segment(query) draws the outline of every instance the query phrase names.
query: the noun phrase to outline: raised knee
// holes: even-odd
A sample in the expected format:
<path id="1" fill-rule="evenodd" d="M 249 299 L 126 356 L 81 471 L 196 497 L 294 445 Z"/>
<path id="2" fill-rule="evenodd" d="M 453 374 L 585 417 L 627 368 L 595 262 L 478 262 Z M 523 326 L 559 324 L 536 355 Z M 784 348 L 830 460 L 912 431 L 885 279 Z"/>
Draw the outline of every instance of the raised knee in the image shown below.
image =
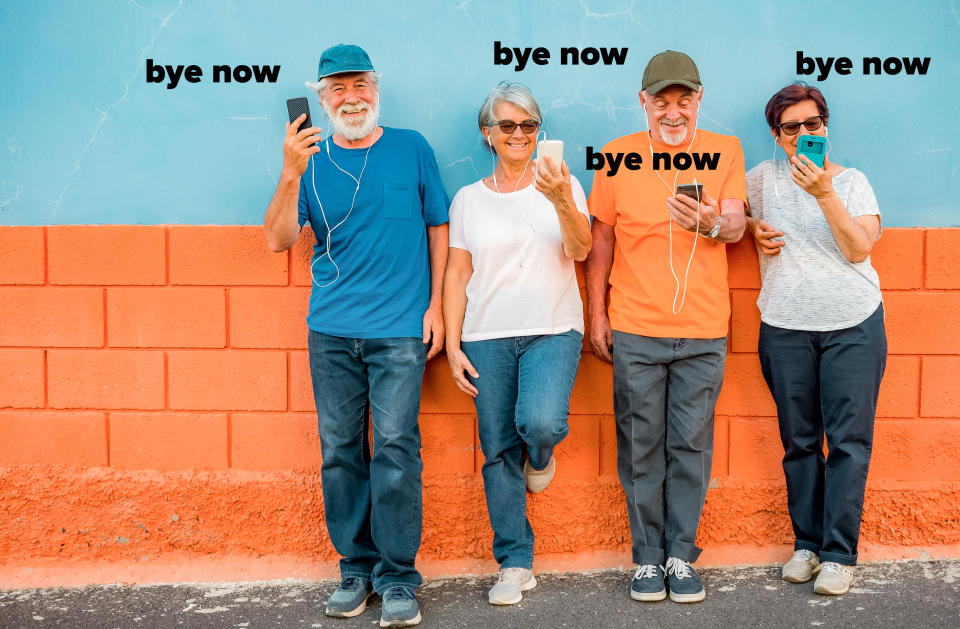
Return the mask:
<path id="1" fill-rule="evenodd" d="M 550 447 L 562 440 L 569 432 L 567 417 L 559 417 L 542 414 L 536 414 L 518 421 L 518 431 L 527 445 L 538 447 Z"/>

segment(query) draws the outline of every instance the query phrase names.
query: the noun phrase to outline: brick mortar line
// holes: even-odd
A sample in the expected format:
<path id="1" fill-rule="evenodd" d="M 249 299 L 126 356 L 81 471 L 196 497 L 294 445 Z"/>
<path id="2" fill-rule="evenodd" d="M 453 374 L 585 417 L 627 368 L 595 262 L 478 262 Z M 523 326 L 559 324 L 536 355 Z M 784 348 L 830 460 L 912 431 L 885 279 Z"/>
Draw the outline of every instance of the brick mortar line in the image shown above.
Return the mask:
<path id="1" fill-rule="evenodd" d="M 246 411 L 224 410 L 190 410 L 168 409 L 140 409 L 118 408 L 105 409 L 101 408 L 72 408 L 0 408 L 0 415 L 7 413 L 18 413 L 31 412 L 44 415 L 64 413 L 78 413 L 141 414 L 154 415 L 175 414 L 206 415 L 224 415 L 228 413 L 252 413 L 261 414 L 266 413 L 283 414 L 283 411 Z"/>
<path id="2" fill-rule="evenodd" d="M 254 289 L 258 288 L 271 289 L 309 289 L 311 285 L 287 284 L 238 284 L 220 283 L 198 284 L 174 283 L 151 283 L 135 284 L 125 283 L 121 284 L 107 283 L 92 284 L 68 283 L 51 283 L 46 280 L 42 283 L 0 283 L 0 288 L 37 288 L 41 287 L 62 288 L 201 288 L 237 288 Z M 960 292 L 960 286 L 953 288 L 928 288 L 923 286 L 911 288 L 881 288 L 881 293 L 947 293 Z M 756 293 L 760 291 L 760 287 L 729 287 L 730 293 Z"/>
<path id="3" fill-rule="evenodd" d="M 9 413 L 22 413 L 26 412 L 44 414 L 77 412 L 90 413 L 128 413 L 161 415 L 166 414 L 198 414 L 202 415 L 247 414 L 280 416 L 291 415 L 316 416 L 316 411 L 237 409 L 200 409 L 166 408 L 155 409 L 131 408 L 66 407 L 62 408 L 50 407 L 0 407 L 0 414 Z M 960 416 L 917 416 L 911 417 L 877 416 L 875 420 L 885 422 L 915 422 L 919 421 L 938 422 L 960 422 Z M 716 413 L 717 417 L 755 422 L 777 421 L 777 416 L 739 414 L 735 415 Z M 456 416 L 475 424 L 475 414 L 464 412 L 421 412 L 420 415 L 434 417 L 447 417 Z M 570 418 L 593 418 L 601 422 L 616 421 L 612 413 L 569 413 Z"/>
<path id="4" fill-rule="evenodd" d="M 208 352 L 226 352 L 249 353 L 281 353 L 287 351 L 307 351 L 307 348 L 260 348 L 254 347 L 250 348 L 238 347 L 227 348 L 223 347 L 206 347 L 158 346 L 143 347 L 121 346 L 98 347 L 90 346 L 0 346 L 0 353 L 4 350 L 48 350 L 55 351 L 59 350 L 68 351 L 141 351 L 145 352 L 168 351 L 174 351 L 193 352 L 197 351 Z"/>

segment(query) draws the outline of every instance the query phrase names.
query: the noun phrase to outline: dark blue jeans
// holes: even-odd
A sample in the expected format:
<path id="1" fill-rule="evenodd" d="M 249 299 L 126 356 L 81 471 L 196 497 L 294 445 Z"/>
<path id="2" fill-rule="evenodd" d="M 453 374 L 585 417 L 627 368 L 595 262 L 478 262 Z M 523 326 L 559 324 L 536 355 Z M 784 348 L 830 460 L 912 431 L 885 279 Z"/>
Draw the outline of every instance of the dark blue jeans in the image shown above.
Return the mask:
<path id="1" fill-rule="evenodd" d="M 867 474 L 872 448 L 874 421 L 879 388 L 885 367 L 887 348 L 882 304 L 870 317 L 855 327 L 836 331 L 812 332 L 779 328 L 762 323 L 759 338 L 759 352 L 763 375 L 777 404 L 780 433 L 784 449 L 783 467 L 786 480 L 789 511 L 795 535 L 795 549 L 805 549 L 819 554 L 820 560 L 855 566 Z M 829 450 L 828 458 L 823 455 L 824 433 Z"/>
<path id="2" fill-rule="evenodd" d="M 485 459 L 482 470 L 488 512 L 494 533 L 493 553 L 501 568 L 532 568 L 534 535 L 526 513 L 526 489 L 523 471 L 523 454 L 526 447 L 531 467 L 541 470 L 547 466 L 555 448 L 568 434 L 569 401 L 578 367 L 583 335 L 574 330 L 559 334 L 513 337 L 461 343 L 462 349 L 479 374 L 480 378 L 470 380 L 479 391 L 475 399 L 480 443 Z"/>
<path id="3" fill-rule="evenodd" d="M 413 564 L 420 544 L 422 520 L 421 444 L 418 420 L 421 386 L 428 347 L 418 338 L 353 339 L 326 335 L 310 330 L 308 340 L 310 365 L 322 450 L 321 474 L 326 528 L 340 559 L 341 577 L 354 576 L 370 580 L 379 593 L 394 585 L 419 586 L 423 580 Z M 372 457 L 368 437 L 368 416 L 373 422 Z"/>
<path id="4" fill-rule="evenodd" d="M 614 401 L 617 430 L 618 475 L 625 493 L 632 539 L 632 560 L 640 565 L 663 564 L 666 557 L 676 557 L 692 563 L 702 551 L 696 544 L 696 536 L 709 482 L 712 461 L 714 413 L 724 374 L 727 338 L 702 339 L 649 337 L 613 331 Z"/>

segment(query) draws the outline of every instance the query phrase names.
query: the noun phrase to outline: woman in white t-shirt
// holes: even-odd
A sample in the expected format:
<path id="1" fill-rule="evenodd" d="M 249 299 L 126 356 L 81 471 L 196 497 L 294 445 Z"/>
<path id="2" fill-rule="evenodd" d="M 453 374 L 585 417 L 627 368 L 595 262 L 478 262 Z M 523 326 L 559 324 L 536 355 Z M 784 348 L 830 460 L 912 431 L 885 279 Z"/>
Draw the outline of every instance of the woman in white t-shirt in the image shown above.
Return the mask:
<path id="1" fill-rule="evenodd" d="M 475 399 L 480 443 L 485 459 L 482 470 L 488 511 L 494 533 L 493 552 L 501 568 L 499 580 L 489 592 L 489 603 L 504 605 L 520 602 L 523 592 L 537 585 L 532 569 L 534 535 L 526 515 L 526 491 L 542 492 L 553 477 L 557 465 L 552 450 L 568 433 L 569 400 L 577 370 L 584 328 L 583 310 L 573 261 L 585 259 L 592 243 L 584 190 L 565 164 L 555 164 L 547 158 L 532 160 L 542 119 L 538 104 L 525 86 L 505 82 L 492 89 L 480 110 L 477 122 L 485 142 L 498 158 L 493 174 L 458 191 L 450 208 L 450 247 L 443 292 L 447 356 L 456 386 Z"/>
<path id="2" fill-rule="evenodd" d="M 798 82 L 782 89 L 769 100 L 765 114 L 776 144 L 781 147 L 789 159 L 764 161 L 746 174 L 747 194 L 752 217 L 747 221 L 760 253 L 762 288 L 757 303 L 762 315 L 758 349 L 763 373 L 777 406 L 789 510 L 795 536 L 794 555 L 783 567 L 782 578 L 787 582 L 805 583 L 819 572 L 813 591 L 822 594 L 842 594 L 848 591 L 853 578 L 879 386 L 884 372 L 887 348 L 879 279 L 870 262 L 869 252 L 881 233 L 880 209 L 864 173 L 832 163 L 825 154 L 823 168 L 796 152 L 798 141 L 805 135 L 826 136 L 829 111 L 821 91 Z M 830 454 L 825 459 L 823 451 L 824 434 Z"/>

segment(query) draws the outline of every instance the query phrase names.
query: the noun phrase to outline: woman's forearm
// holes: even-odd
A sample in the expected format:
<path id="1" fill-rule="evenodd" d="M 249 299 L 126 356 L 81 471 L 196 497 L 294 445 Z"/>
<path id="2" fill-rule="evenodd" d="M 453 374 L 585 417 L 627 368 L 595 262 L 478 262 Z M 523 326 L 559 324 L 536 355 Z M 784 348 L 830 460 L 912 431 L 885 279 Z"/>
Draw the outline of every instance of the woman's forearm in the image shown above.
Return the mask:
<path id="1" fill-rule="evenodd" d="M 562 241 L 564 252 L 567 257 L 579 261 L 585 260 L 590 250 L 592 242 L 589 220 L 578 210 L 571 194 L 568 194 L 558 202 L 554 202 L 560 224 Z"/>
<path id="2" fill-rule="evenodd" d="M 852 263 L 862 262 L 868 257 L 872 248 L 873 242 L 868 231 L 853 218 L 849 214 L 835 192 L 816 199 L 831 229 L 834 239 L 845 258 Z"/>
<path id="3" fill-rule="evenodd" d="M 446 347 L 459 349 L 467 298 L 465 289 L 469 279 L 470 275 L 452 269 L 448 266 L 444 279 L 442 302 L 446 337 Z"/>

